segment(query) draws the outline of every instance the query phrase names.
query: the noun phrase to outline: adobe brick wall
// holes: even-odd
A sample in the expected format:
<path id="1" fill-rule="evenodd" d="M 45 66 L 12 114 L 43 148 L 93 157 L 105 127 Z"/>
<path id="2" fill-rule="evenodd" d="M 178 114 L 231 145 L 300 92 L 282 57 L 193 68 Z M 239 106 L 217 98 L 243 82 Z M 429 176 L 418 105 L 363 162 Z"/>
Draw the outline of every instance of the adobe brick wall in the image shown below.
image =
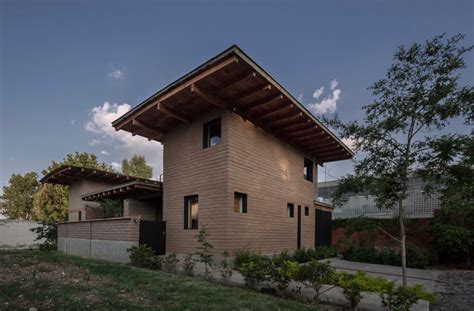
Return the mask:
<path id="1" fill-rule="evenodd" d="M 58 225 L 58 238 L 90 239 L 95 240 L 123 241 L 138 242 L 139 236 L 139 220 L 124 218 L 126 219 L 106 219 L 95 221 L 86 221 L 62 223 Z"/>
<path id="2" fill-rule="evenodd" d="M 80 210 L 82 213 L 82 220 L 95 218 L 97 214 L 92 211 L 90 207 L 99 205 L 95 202 L 86 202 L 81 199 L 81 195 L 106 188 L 107 188 L 115 184 L 112 183 L 102 182 L 91 180 L 79 180 L 69 186 L 68 199 L 68 221 L 78 221 L 78 215 Z M 86 206 L 90 206 L 89 207 L 86 212 Z"/>
<path id="3" fill-rule="evenodd" d="M 197 230 L 184 230 L 184 196 L 199 194 L 199 228 L 206 226 L 210 241 L 214 246 L 214 254 L 221 254 L 225 249 L 233 254 L 236 250 L 248 248 L 258 250 L 264 253 L 274 253 L 285 249 L 294 250 L 297 245 L 297 209 L 300 204 L 302 211 L 302 247 L 314 247 L 314 197 L 316 190 L 317 178 L 316 165 L 313 175 L 315 180 L 311 183 L 303 178 L 304 154 L 230 111 L 217 110 L 212 113 L 195 119 L 191 124 L 182 125 L 168 132 L 164 139 L 164 192 L 163 203 L 164 219 L 167 223 L 166 252 L 189 253 L 195 251 Z M 203 124 L 220 116 L 222 120 L 222 143 L 207 149 L 202 148 L 202 130 Z M 248 214 L 240 214 L 233 211 L 234 191 L 248 194 Z M 287 217 L 287 203 L 293 203 L 295 207 L 295 218 Z M 308 217 L 304 215 L 304 206 L 309 206 L 310 213 Z"/>

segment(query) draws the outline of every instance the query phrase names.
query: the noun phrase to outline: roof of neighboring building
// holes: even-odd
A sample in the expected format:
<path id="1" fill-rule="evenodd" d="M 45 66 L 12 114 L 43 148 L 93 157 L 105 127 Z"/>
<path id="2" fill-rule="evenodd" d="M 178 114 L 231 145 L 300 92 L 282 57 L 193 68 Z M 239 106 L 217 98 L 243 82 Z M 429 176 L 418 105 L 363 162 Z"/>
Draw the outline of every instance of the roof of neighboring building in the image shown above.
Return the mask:
<path id="1" fill-rule="evenodd" d="M 167 86 L 116 120 L 112 123 L 116 130 L 124 130 L 136 135 L 146 137 L 150 140 L 162 141 L 167 131 L 180 124 L 192 122 L 193 116 L 201 115 L 215 108 L 230 109 L 241 116 L 315 158 L 318 163 L 349 159 L 353 157 L 353 152 L 337 137 L 276 81 L 238 47 L 234 45 L 176 81 Z"/>
<path id="2" fill-rule="evenodd" d="M 151 185 L 161 185 L 161 182 L 155 180 L 140 178 L 132 176 L 96 169 L 74 166 L 61 166 L 44 176 L 39 182 L 46 183 L 68 185 L 81 180 L 93 180 L 115 184 L 122 184 L 126 182 L 139 181 Z"/>
<path id="3" fill-rule="evenodd" d="M 108 198 L 132 198 L 147 195 L 162 196 L 162 183 L 151 183 L 140 181 L 133 181 L 131 182 L 122 184 L 108 188 L 81 195 L 82 200 L 89 201 L 96 201 Z"/>

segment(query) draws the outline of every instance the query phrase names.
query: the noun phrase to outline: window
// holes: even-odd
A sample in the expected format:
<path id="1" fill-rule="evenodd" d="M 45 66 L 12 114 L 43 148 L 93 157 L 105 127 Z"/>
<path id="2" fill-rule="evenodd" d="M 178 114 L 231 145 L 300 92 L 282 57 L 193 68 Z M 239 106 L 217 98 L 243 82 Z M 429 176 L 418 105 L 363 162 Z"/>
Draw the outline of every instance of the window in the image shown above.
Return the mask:
<path id="1" fill-rule="evenodd" d="M 78 213 L 78 220 L 81 221 L 82 219 L 82 213 L 80 210 Z"/>
<path id="2" fill-rule="evenodd" d="M 221 140 L 221 118 L 219 118 L 204 124 L 203 129 L 203 148 L 206 148 L 214 146 L 220 144 Z"/>
<path id="3" fill-rule="evenodd" d="M 247 194 L 246 194 L 235 192 L 234 197 L 234 211 L 238 213 L 247 213 Z"/>
<path id="4" fill-rule="evenodd" d="M 309 216 L 309 207 L 305 206 L 305 216 Z"/>
<path id="5" fill-rule="evenodd" d="M 191 196 L 186 196 L 184 199 L 184 229 L 198 229 L 198 195 L 195 195 Z"/>
<path id="6" fill-rule="evenodd" d="M 307 180 L 312 182 L 313 180 L 313 161 L 306 158 L 304 158 L 304 178 Z"/>
<path id="7" fill-rule="evenodd" d="M 294 218 L 294 204 L 288 203 L 287 206 L 287 211 L 288 217 L 293 218 Z"/>

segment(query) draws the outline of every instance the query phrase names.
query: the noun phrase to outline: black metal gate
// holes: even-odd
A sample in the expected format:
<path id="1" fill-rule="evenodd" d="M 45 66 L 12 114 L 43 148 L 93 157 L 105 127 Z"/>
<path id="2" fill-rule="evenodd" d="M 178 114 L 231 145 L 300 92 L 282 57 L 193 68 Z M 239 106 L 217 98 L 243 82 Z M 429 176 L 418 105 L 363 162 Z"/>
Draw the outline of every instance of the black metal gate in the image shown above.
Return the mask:
<path id="1" fill-rule="evenodd" d="M 331 245 L 332 229 L 332 213 L 327 211 L 316 209 L 315 218 L 315 247 L 323 246 L 327 245 Z"/>
<path id="2" fill-rule="evenodd" d="M 145 244 L 149 246 L 154 250 L 156 254 L 160 255 L 164 255 L 166 250 L 166 222 L 152 221 L 146 221 L 140 220 L 139 240 L 139 244 L 141 245 Z"/>

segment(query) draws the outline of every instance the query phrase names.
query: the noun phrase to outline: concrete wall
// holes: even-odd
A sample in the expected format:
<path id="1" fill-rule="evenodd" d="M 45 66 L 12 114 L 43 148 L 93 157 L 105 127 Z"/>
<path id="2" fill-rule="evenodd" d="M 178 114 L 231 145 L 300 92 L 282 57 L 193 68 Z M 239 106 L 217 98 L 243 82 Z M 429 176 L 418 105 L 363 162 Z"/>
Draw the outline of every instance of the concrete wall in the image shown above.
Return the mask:
<path id="1" fill-rule="evenodd" d="M 302 211 L 302 247 L 314 247 L 314 198 L 316 191 L 317 173 L 314 165 L 313 182 L 306 181 L 303 176 L 304 154 L 230 111 L 217 110 L 211 113 L 196 119 L 190 124 L 183 125 L 169 131 L 164 139 L 164 198 L 163 203 L 164 219 L 167 223 L 167 252 L 188 253 L 194 252 L 197 245 L 195 236 L 198 230 L 184 230 L 184 196 L 199 195 L 199 228 L 206 227 L 210 241 L 214 246 L 213 252 L 217 255 L 226 250 L 233 254 L 237 250 L 247 248 L 259 250 L 263 253 L 274 253 L 285 249 L 294 250 L 297 245 L 297 209 L 300 204 Z M 222 117 L 221 144 L 203 150 L 202 144 L 203 124 L 218 117 Z M 233 212 L 234 191 L 248 194 L 248 214 L 242 214 Z M 295 218 L 287 217 L 287 203 L 293 203 L 295 207 Z M 304 215 L 304 206 L 309 206 L 310 213 L 308 217 Z"/>
<path id="2" fill-rule="evenodd" d="M 127 251 L 128 248 L 139 245 L 139 219 L 127 218 L 113 218 L 111 219 L 106 219 L 91 221 L 72 222 L 59 224 L 58 231 L 58 250 L 73 255 L 89 258 L 101 259 L 110 261 L 123 262 L 129 262 L 129 255 Z"/>
<path id="3" fill-rule="evenodd" d="M 41 226 L 38 222 L 33 221 L 29 221 L 9 220 L 5 219 L 0 221 L 0 249 L 19 249 L 24 248 L 35 247 L 39 244 L 43 243 L 43 240 L 35 241 L 37 234 L 29 230 Z"/>
<path id="4" fill-rule="evenodd" d="M 146 202 L 130 198 L 124 200 L 124 210 L 123 217 L 140 217 L 144 220 L 152 220 L 152 221 L 156 220 L 157 210 L 158 206 L 154 205 L 153 202 Z"/>
<path id="5" fill-rule="evenodd" d="M 82 220 L 91 219 L 97 218 L 97 214 L 92 207 L 99 205 L 95 202 L 86 202 L 81 199 L 81 195 L 113 186 L 114 183 L 101 182 L 92 180 L 88 180 L 84 179 L 76 182 L 69 186 L 68 201 L 68 217 L 69 221 L 78 221 L 79 210 L 82 214 Z M 86 206 L 88 207 L 86 210 Z"/>

